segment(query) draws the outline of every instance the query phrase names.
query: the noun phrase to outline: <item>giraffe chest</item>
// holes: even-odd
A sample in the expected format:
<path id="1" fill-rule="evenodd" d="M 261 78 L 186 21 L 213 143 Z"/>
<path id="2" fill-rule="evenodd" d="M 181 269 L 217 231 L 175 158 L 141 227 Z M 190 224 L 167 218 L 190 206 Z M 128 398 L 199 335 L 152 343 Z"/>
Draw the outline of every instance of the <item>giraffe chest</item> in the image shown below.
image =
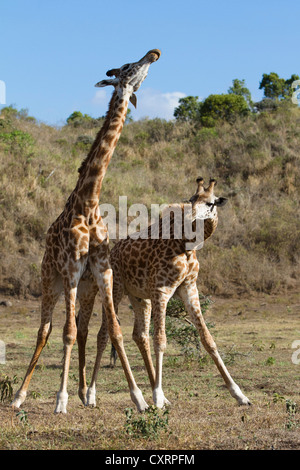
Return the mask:
<path id="1" fill-rule="evenodd" d="M 68 214 L 62 214 L 50 228 L 47 235 L 47 248 L 58 267 L 65 266 L 68 260 L 75 262 L 88 257 L 91 246 L 97 246 L 107 239 L 107 230 L 103 223 L 99 213 L 96 211 L 89 211 L 87 215 L 83 214 L 77 215 L 71 212 Z"/>

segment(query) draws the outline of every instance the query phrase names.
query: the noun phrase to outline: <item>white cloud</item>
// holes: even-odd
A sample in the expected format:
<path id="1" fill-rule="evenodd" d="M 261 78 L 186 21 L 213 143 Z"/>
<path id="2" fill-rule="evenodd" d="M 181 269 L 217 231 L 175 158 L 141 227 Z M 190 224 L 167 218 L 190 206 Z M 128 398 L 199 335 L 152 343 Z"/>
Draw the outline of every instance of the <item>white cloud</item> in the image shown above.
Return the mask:
<path id="1" fill-rule="evenodd" d="M 148 88 L 137 91 L 137 110 L 131 104 L 132 116 L 134 120 L 147 117 L 152 119 L 157 117 L 163 119 L 170 120 L 174 118 L 173 114 L 176 106 L 177 108 L 179 99 L 185 97 L 185 93 L 179 91 L 163 93 L 157 90 Z M 101 112 L 105 113 L 108 107 L 108 104 L 111 97 L 111 93 L 108 93 L 106 89 L 102 88 L 97 90 L 92 100 L 92 104 L 98 107 Z M 112 91 L 110 87 L 109 91 Z"/>
<path id="2" fill-rule="evenodd" d="M 102 106 L 107 104 L 109 98 L 107 94 L 105 89 L 101 88 L 102 89 L 97 90 L 92 100 L 92 103 L 99 106 Z"/>
<path id="3" fill-rule="evenodd" d="M 163 93 L 159 91 L 148 88 L 137 92 L 137 109 L 132 111 L 132 115 L 134 119 L 138 119 L 144 117 L 154 118 L 158 117 L 164 119 L 169 120 L 174 118 L 173 114 L 176 106 L 177 108 L 179 99 L 184 97 L 187 95 L 184 93 L 179 91 Z"/>

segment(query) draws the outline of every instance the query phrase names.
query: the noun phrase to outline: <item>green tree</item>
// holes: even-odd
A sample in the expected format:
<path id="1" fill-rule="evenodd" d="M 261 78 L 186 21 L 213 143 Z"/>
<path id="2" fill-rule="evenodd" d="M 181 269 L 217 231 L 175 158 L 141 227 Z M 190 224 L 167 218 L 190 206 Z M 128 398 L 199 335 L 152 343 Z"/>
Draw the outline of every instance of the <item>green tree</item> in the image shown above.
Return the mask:
<path id="1" fill-rule="evenodd" d="M 129 108 L 128 107 L 127 112 L 125 120 L 125 124 L 127 124 L 133 122 L 134 118 L 133 120 L 131 109 Z"/>
<path id="2" fill-rule="evenodd" d="M 231 123 L 235 121 L 237 117 L 247 115 L 249 112 L 249 108 L 248 104 L 243 96 L 231 93 L 231 94 L 210 95 L 201 103 L 200 116 L 200 120 L 202 124 L 207 127 L 211 127 L 215 126 L 218 121 L 223 120 Z"/>
<path id="3" fill-rule="evenodd" d="M 228 89 L 228 94 L 233 94 L 244 97 L 250 107 L 252 107 L 252 99 L 251 94 L 249 90 L 245 85 L 245 80 L 234 79 L 233 82 L 232 86 Z"/>
<path id="4" fill-rule="evenodd" d="M 93 118 L 87 114 L 83 114 L 79 111 L 74 111 L 66 120 L 67 124 L 76 127 L 91 128 L 99 126 L 100 123 L 103 118 L 96 118 L 98 119 Z"/>
<path id="5" fill-rule="evenodd" d="M 259 89 L 264 90 L 264 97 L 276 100 L 280 100 L 288 98 L 292 95 L 292 90 L 291 86 L 294 81 L 299 79 L 298 75 L 294 74 L 287 80 L 279 77 L 277 73 L 273 72 L 269 74 L 263 74 L 262 79 L 260 83 Z"/>
<path id="6" fill-rule="evenodd" d="M 179 99 L 179 106 L 175 108 L 174 112 L 174 116 L 177 121 L 185 122 L 190 121 L 195 121 L 199 120 L 199 116 L 201 105 L 201 101 L 200 103 L 197 96 L 187 96 Z"/>

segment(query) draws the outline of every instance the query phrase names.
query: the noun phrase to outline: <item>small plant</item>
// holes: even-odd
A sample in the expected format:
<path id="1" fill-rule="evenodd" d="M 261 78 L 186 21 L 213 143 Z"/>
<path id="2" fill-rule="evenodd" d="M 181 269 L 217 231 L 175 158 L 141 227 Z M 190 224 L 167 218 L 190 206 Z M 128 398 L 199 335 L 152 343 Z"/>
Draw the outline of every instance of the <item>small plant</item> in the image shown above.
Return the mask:
<path id="1" fill-rule="evenodd" d="M 286 399 L 286 409 L 288 416 L 287 422 L 285 426 L 289 430 L 295 427 L 297 427 L 296 412 L 297 414 L 298 407 L 297 403 L 292 401 L 293 400 L 288 399 L 287 401 Z"/>
<path id="2" fill-rule="evenodd" d="M 17 383 L 17 376 L 13 376 L 12 380 L 9 376 L 2 374 L 0 380 L 0 399 L 1 403 L 4 403 L 7 399 L 7 401 L 11 399 L 13 394 L 13 385 Z"/>
<path id="3" fill-rule="evenodd" d="M 169 412 L 168 408 L 163 409 L 165 410 L 160 410 L 154 406 L 150 406 L 143 414 L 135 418 L 133 415 L 133 411 L 132 408 L 126 408 L 125 411 L 126 418 L 125 429 L 127 434 L 132 437 L 137 438 L 141 438 L 156 439 L 159 435 L 161 431 L 166 431 L 168 427 L 168 422 Z"/>
<path id="4" fill-rule="evenodd" d="M 285 400 L 285 397 L 275 392 L 274 394 L 273 392 L 273 403 L 276 403 L 281 402 Z"/>
<path id="5" fill-rule="evenodd" d="M 274 365 L 276 361 L 274 357 L 270 356 L 270 358 L 269 356 L 265 363 L 267 365 Z"/>
<path id="6" fill-rule="evenodd" d="M 35 400 L 41 397 L 41 394 L 39 392 L 33 391 L 31 393 L 31 397 Z"/>
<path id="7" fill-rule="evenodd" d="M 24 410 L 20 410 L 16 415 L 19 419 L 20 423 L 24 426 L 28 425 L 29 424 L 28 421 L 28 412 L 27 412 Z"/>

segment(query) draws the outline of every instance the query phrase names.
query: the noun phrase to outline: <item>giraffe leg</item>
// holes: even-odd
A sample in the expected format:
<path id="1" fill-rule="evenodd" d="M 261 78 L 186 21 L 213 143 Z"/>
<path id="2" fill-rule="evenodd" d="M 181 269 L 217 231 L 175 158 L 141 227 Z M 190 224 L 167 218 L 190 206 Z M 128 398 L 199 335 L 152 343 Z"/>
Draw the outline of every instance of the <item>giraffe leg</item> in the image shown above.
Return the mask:
<path id="1" fill-rule="evenodd" d="M 103 353 L 106 347 L 109 338 L 109 334 L 106 314 L 104 307 L 102 310 L 102 323 L 99 331 L 97 337 L 97 353 L 92 376 L 91 382 L 87 392 L 87 405 L 92 406 L 96 406 L 96 383 Z M 113 271 L 113 301 L 115 313 L 118 323 L 119 323 L 117 316 L 118 310 L 118 306 L 123 296 L 123 287 L 117 266 Z M 117 354 L 116 350 L 112 343 L 112 348 L 116 356 Z"/>
<path id="2" fill-rule="evenodd" d="M 102 270 L 100 266 L 95 263 L 95 266 L 91 261 L 91 269 L 93 274 L 96 279 L 106 316 L 109 335 L 112 342 L 118 354 L 129 386 L 131 398 L 140 412 L 144 411 L 148 406 L 143 397 L 141 390 L 138 388 L 131 370 L 125 350 L 123 342 L 123 337 L 119 323 L 116 314 L 113 303 L 112 287 L 113 283 L 113 276 L 112 269 L 106 265 L 106 270 Z"/>
<path id="3" fill-rule="evenodd" d="M 192 320 L 200 335 L 201 340 L 206 351 L 210 354 L 223 378 L 230 393 L 237 401 L 241 405 L 249 405 L 251 404 L 247 397 L 242 393 L 238 385 L 234 382 L 222 360 L 217 349 L 217 347 L 206 325 L 201 312 L 198 289 L 195 283 L 183 285 L 177 290 L 184 303 L 187 310 L 190 315 Z"/>
<path id="4" fill-rule="evenodd" d="M 128 295 L 131 304 L 134 311 L 135 318 L 134 323 L 134 327 L 132 337 L 139 349 L 143 358 L 145 365 L 149 378 L 152 389 L 154 388 L 155 382 L 155 371 L 152 360 L 150 346 L 149 336 L 149 332 L 151 316 L 151 301 L 147 299 L 140 299 L 131 295 Z"/>
<path id="5" fill-rule="evenodd" d="M 155 382 L 153 390 L 153 400 L 155 405 L 159 408 L 163 408 L 164 405 L 169 404 L 168 400 L 165 398 L 164 393 L 162 387 L 162 378 L 163 356 L 166 348 L 165 319 L 166 309 L 168 301 L 173 293 L 171 292 L 163 294 L 157 293 L 156 297 L 152 299 L 152 307 L 154 327 L 154 335 L 153 339 L 154 343 L 154 348 L 156 359 L 156 369 Z"/>
<path id="6" fill-rule="evenodd" d="M 12 402 L 12 406 L 19 408 L 25 400 L 27 394 L 27 390 L 32 376 L 40 355 L 48 340 L 52 329 L 52 317 L 53 311 L 62 290 L 62 284 L 61 279 L 55 269 L 51 269 L 47 267 L 47 274 L 45 267 L 46 263 L 44 259 L 42 267 L 42 295 L 41 316 L 41 320 L 39 330 L 38 330 L 36 346 L 31 360 L 22 384 L 20 388 L 16 393 Z M 50 276 L 48 272 L 48 269 L 52 272 Z"/>
<path id="7" fill-rule="evenodd" d="M 107 324 L 107 320 L 106 315 L 103 308 L 102 315 L 102 323 L 99 331 L 97 337 L 97 353 L 92 376 L 91 382 L 87 392 L 87 400 L 86 404 L 89 406 L 96 406 L 96 383 L 100 366 L 102 356 L 107 344 L 109 336 Z"/>
<path id="8" fill-rule="evenodd" d="M 75 315 L 75 306 L 77 294 L 77 288 L 80 278 L 79 268 L 72 281 L 68 279 L 65 280 L 64 285 L 66 308 L 66 320 L 63 331 L 64 355 L 62 376 L 61 377 L 61 385 L 57 395 L 55 413 L 67 413 L 67 409 L 68 395 L 67 391 L 68 375 L 69 371 L 71 354 L 73 346 L 76 340 L 77 333 L 77 329 Z"/>
<path id="9" fill-rule="evenodd" d="M 78 288 L 78 299 L 80 304 L 80 308 L 77 317 L 77 338 L 79 362 L 79 384 L 78 395 L 85 406 L 87 403 L 86 367 L 85 358 L 85 351 L 88 332 L 88 326 L 93 309 L 95 298 L 98 291 L 98 288 L 92 276 L 86 276 L 81 279 Z"/>

